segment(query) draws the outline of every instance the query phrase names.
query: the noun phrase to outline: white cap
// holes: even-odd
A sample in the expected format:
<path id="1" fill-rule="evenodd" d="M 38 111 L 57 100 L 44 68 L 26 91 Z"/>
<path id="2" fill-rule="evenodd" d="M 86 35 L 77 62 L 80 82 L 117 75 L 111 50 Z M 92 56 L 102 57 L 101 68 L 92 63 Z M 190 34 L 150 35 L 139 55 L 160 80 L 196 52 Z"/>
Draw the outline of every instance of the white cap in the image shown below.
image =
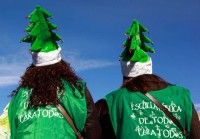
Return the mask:
<path id="1" fill-rule="evenodd" d="M 45 66 L 54 64 L 60 62 L 62 58 L 61 57 L 61 47 L 57 48 L 59 49 L 53 51 L 47 52 L 31 52 L 32 56 L 33 65 L 38 66 Z"/>
<path id="2" fill-rule="evenodd" d="M 123 76 L 128 77 L 136 77 L 140 75 L 147 74 L 152 74 L 152 64 L 151 57 L 149 61 L 144 63 L 140 62 L 138 62 L 124 61 L 120 60 L 121 65 L 121 69 Z"/>

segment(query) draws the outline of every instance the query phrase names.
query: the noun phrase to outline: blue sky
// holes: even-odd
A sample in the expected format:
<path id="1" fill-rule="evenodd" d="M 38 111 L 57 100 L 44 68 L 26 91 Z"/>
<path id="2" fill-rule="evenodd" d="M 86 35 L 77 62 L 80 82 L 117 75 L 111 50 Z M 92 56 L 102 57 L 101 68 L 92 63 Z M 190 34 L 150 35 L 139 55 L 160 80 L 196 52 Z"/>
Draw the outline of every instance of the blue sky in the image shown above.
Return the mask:
<path id="1" fill-rule="evenodd" d="M 58 25 L 57 33 L 62 36 L 64 43 L 62 45 L 64 59 L 72 64 L 77 73 L 86 81 L 89 88 L 95 101 L 103 97 L 112 90 L 116 89 L 121 85 L 122 79 L 119 62 L 119 55 L 122 50 L 122 43 L 125 38 L 124 33 L 131 23 L 133 19 L 137 19 L 151 31 L 148 35 L 154 42 L 154 47 L 157 54 L 151 55 L 153 60 L 154 72 L 170 82 L 184 86 L 190 89 L 193 102 L 200 108 L 200 74 L 199 70 L 200 66 L 200 27 L 200 1 L 198 0 L 148 0 L 97 0 L 76 0 L 72 1 L 68 0 L 57 1 L 53 0 L 19 0 L 3 0 L 0 6 L 0 112 L 10 99 L 8 96 L 11 91 L 17 87 L 20 77 L 24 72 L 26 68 L 31 62 L 31 58 L 28 52 L 29 45 L 18 41 L 25 35 L 24 29 L 29 24 L 25 17 L 33 10 L 36 5 L 40 5 L 46 8 L 54 15 L 51 21 Z"/>

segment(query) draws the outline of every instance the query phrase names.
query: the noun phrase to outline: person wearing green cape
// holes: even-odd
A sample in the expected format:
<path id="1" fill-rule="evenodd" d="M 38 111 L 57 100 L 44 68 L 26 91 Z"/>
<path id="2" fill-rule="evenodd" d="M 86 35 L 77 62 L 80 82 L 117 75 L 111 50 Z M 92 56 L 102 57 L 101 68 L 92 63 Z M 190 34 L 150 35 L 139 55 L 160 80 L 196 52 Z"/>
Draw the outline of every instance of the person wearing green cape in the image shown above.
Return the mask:
<path id="1" fill-rule="evenodd" d="M 171 84 L 153 73 L 152 68 L 152 61 L 147 52 L 151 52 L 154 53 L 154 49 L 148 44 L 153 44 L 152 42 L 144 33 L 148 31 L 145 27 L 140 24 L 136 19 L 126 32 L 128 39 L 124 43 L 124 50 L 121 54 L 120 58 L 122 75 L 123 75 L 123 83 L 120 88 L 107 94 L 104 99 L 99 100 L 96 104 L 96 107 L 98 111 L 99 118 L 102 128 L 102 139 L 186 139 L 184 138 L 196 139 L 200 139 L 200 123 L 196 112 L 192 103 L 189 90 L 183 87 Z M 163 109 L 167 110 L 164 113 Z"/>
<path id="2" fill-rule="evenodd" d="M 50 23 L 51 22 L 47 19 L 52 16 L 48 11 L 38 5 L 27 18 L 29 19 L 30 23 L 26 30 L 28 35 L 20 41 L 31 43 L 30 53 L 31 52 L 33 62 L 27 69 L 21 79 L 19 87 L 12 92 L 12 99 L 9 105 L 8 112 L 8 116 L 11 134 L 10 139 L 76 139 L 77 137 L 74 131 L 62 113 L 58 110 L 57 106 L 62 105 L 72 119 L 75 126 L 85 139 L 99 139 L 101 131 L 100 125 L 98 121 L 94 103 L 89 91 L 86 86 L 86 83 L 79 77 L 75 74 L 69 63 L 65 62 L 61 57 L 61 47 L 55 42 L 61 40 L 60 36 L 52 31 L 58 27 L 54 24 Z"/>

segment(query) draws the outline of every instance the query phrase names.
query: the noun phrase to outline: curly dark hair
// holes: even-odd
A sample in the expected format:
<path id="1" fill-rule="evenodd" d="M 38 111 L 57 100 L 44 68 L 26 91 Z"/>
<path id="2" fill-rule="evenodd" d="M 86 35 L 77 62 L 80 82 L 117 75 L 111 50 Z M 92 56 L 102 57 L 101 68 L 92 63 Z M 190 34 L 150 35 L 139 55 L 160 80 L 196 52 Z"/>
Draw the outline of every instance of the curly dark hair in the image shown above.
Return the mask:
<path id="1" fill-rule="evenodd" d="M 18 88 L 22 87 L 26 87 L 27 88 L 32 89 L 31 95 L 30 97 L 29 106 L 35 107 L 42 106 L 51 105 L 55 105 L 59 103 L 59 101 L 57 97 L 57 91 L 60 90 L 64 90 L 63 86 L 62 79 L 66 80 L 70 85 L 80 88 L 76 83 L 80 78 L 76 75 L 74 71 L 70 66 L 70 64 L 62 60 L 61 61 L 55 64 L 46 66 L 37 67 L 33 65 L 29 66 L 26 70 L 24 75 L 21 78 L 20 85 Z M 18 92 L 14 90 L 15 94 Z"/>
<path id="2" fill-rule="evenodd" d="M 121 87 L 123 88 L 123 87 L 128 89 L 130 91 L 138 91 L 144 93 L 151 91 L 163 89 L 164 88 L 171 84 L 165 81 L 165 80 L 158 76 L 153 74 L 143 74 L 145 75 L 141 75 L 133 78 L 125 77 L 124 76 L 124 81 Z"/>

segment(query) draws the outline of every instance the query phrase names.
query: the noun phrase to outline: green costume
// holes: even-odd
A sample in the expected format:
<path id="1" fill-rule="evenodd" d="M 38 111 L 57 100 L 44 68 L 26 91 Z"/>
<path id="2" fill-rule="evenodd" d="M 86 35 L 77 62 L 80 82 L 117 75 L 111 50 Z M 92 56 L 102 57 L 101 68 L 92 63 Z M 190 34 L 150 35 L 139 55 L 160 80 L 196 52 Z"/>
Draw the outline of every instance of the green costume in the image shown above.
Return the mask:
<path id="1" fill-rule="evenodd" d="M 144 95 L 140 92 L 129 92 L 126 88 L 122 88 L 113 92 L 112 92 L 106 96 L 106 101 L 108 105 L 109 111 L 110 116 L 113 128 L 117 139 L 156 139 L 160 138 L 161 139 L 183 139 L 185 138 L 175 124 L 168 118 L 166 116 L 155 104 Z M 164 106 L 168 108 L 169 111 L 173 113 L 175 117 L 179 120 L 183 127 L 190 131 L 190 126 L 192 115 L 192 104 L 189 92 L 188 90 L 181 87 L 171 85 L 166 88 L 160 90 L 148 92 L 153 96 L 161 102 Z"/>
<path id="2" fill-rule="evenodd" d="M 11 131 L 11 139 L 76 139 L 74 132 L 66 120 L 58 110 L 55 106 L 51 106 L 49 105 L 44 107 L 40 107 L 36 109 L 32 108 L 28 108 L 29 99 L 31 90 L 27 88 L 20 88 L 16 96 L 15 95 L 10 104 L 8 113 Z M 85 93 L 85 85 L 86 84 L 82 83 L 82 89 L 81 91 L 71 86 L 65 81 L 63 81 L 64 87 L 64 96 L 59 96 L 59 92 L 58 95 L 60 98 L 61 103 L 69 113 L 73 120 L 79 131 L 83 131 L 85 125 L 87 114 L 86 102 Z"/>

